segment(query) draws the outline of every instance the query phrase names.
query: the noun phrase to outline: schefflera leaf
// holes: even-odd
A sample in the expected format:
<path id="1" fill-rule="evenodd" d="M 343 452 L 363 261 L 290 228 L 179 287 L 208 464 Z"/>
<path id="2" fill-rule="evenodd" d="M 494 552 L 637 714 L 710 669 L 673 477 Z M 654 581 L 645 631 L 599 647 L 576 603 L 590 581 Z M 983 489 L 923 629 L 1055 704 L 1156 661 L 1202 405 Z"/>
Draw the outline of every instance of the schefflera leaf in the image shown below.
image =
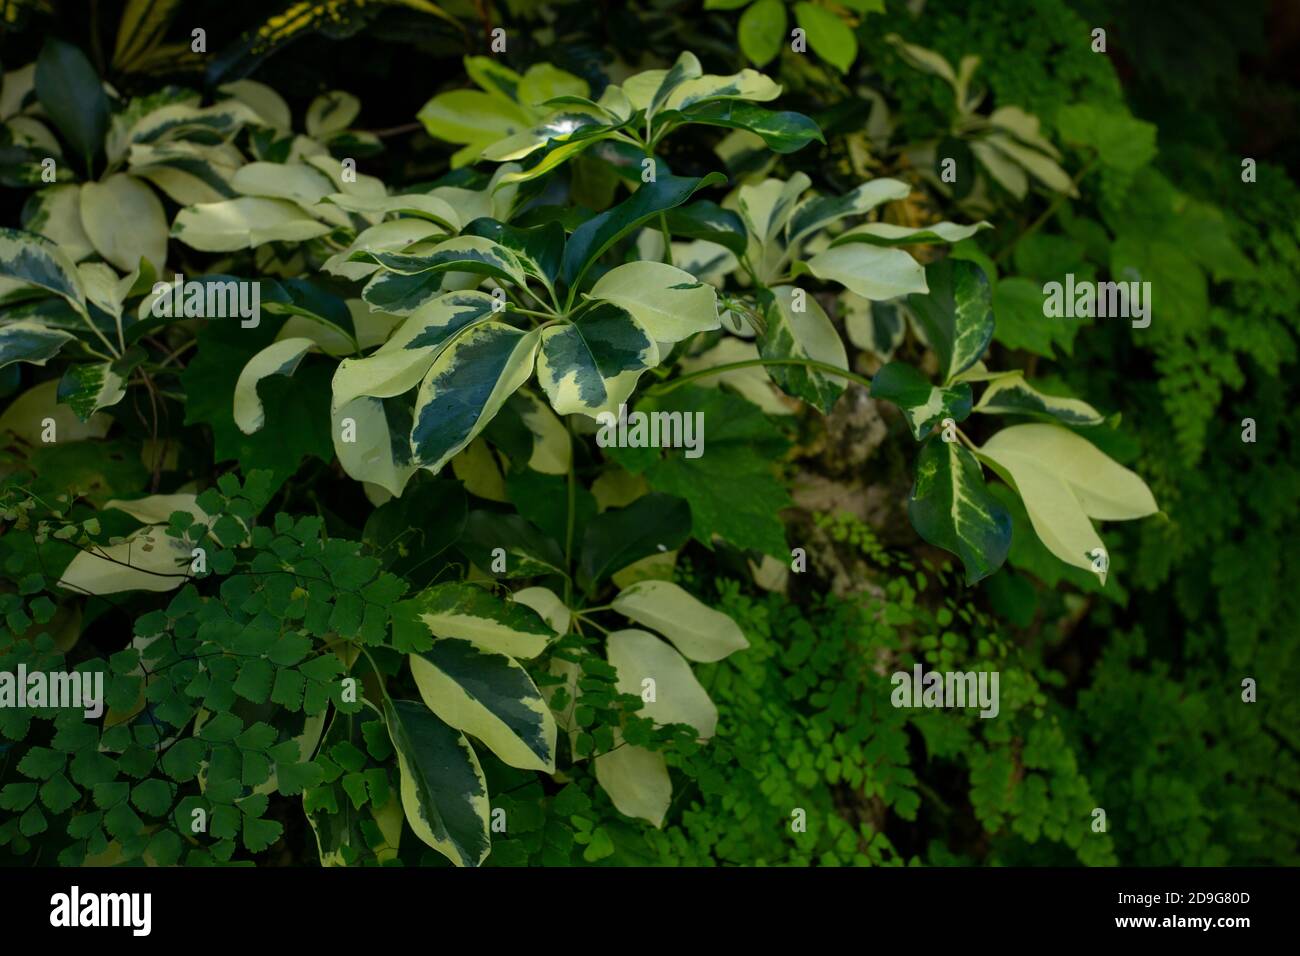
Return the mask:
<path id="1" fill-rule="evenodd" d="M 1025 381 L 1023 372 L 1014 371 L 991 380 L 974 410 L 986 414 L 1020 415 L 1058 421 L 1065 425 L 1090 426 L 1101 424 L 1105 418 L 1090 405 L 1077 399 L 1049 395 L 1041 392 Z"/>
<path id="2" fill-rule="evenodd" d="M 486 293 L 471 290 L 444 294 L 413 312 L 383 345 L 370 355 L 359 359 L 344 359 L 336 370 L 332 384 L 334 408 L 339 408 L 360 396 L 387 398 L 404 393 L 415 387 L 427 373 L 443 347 L 459 332 L 474 324 L 485 321 L 494 314 L 494 299 Z"/>
<path id="3" fill-rule="evenodd" d="M 934 386 L 914 367 L 902 362 L 890 362 L 873 377 L 870 394 L 874 398 L 887 400 L 898 406 L 904 413 L 915 438 L 919 441 L 938 424 L 950 417 L 955 423 L 965 420 L 971 412 L 972 394 L 970 383 L 963 382 L 946 388 Z"/>
<path id="4" fill-rule="evenodd" d="M 389 734 L 398 758 L 401 802 L 407 822 L 419 839 L 458 866 L 477 866 L 486 858 L 491 848 L 488 825 L 490 808 L 486 780 L 476 755 L 463 734 L 436 717 L 423 702 L 384 699 L 384 714 Z"/>
<path id="5" fill-rule="evenodd" d="M 1066 428 L 1050 424 L 1025 424 L 1003 429 L 987 441 L 978 454 L 1019 492 L 1036 533 L 1048 549 L 1067 564 L 1096 572 L 1104 584 L 1109 564 L 1106 551 L 1090 520 L 1132 520 L 1153 514 L 1159 509 L 1147 485 L 1137 474 L 1113 461 L 1093 444 Z"/>
<path id="6" fill-rule="evenodd" d="M 628 628 L 610 634 L 607 640 L 607 658 L 617 671 L 617 687 L 620 692 L 642 696 L 648 679 L 654 682 L 654 701 L 646 703 L 640 713 L 662 724 L 685 723 L 696 728 L 704 740 L 711 737 L 716 727 L 717 711 L 684 658 L 668 644 L 646 631 Z M 614 749 L 595 758 L 594 767 L 598 781 L 618 810 L 626 815 L 647 820 L 657 827 L 661 826 L 671 802 L 672 783 L 662 754 L 637 746 L 627 744 L 618 738 Z"/>
<path id="7" fill-rule="evenodd" d="M 938 358 L 941 376 L 945 385 L 978 361 L 992 339 L 994 328 L 991 292 L 987 276 L 977 265 L 968 261 L 948 258 L 926 266 L 925 276 L 929 291 L 926 295 L 914 294 L 909 296 L 908 305 Z"/>
<path id="8" fill-rule="evenodd" d="M 332 412 L 332 437 L 336 456 L 345 473 L 355 480 L 378 486 L 395 497 L 399 497 L 410 479 L 419 469 L 412 461 L 409 439 L 411 424 L 410 402 L 400 398 L 382 399 L 362 395 Z"/>
<path id="9" fill-rule="evenodd" d="M 660 355 L 656 340 L 629 311 L 611 302 L 592 301 L 570 322 L 541 331 L 541 344 L 537 364 L 538 378 L 554 410 L 561 415 L 580 413 L 595 417 L 603 412 L 616 413 L 618 406 L 630 396 L 641 374 L 659 363 Z"/>
<path id="10" fill-rule="evenodd" d="M 233 398 L 233 420 L 244 434 L 253 434 L 261 429 L 265 421 L 265 411 L 257 389 L 262 380 L 273 375 L 291 376 L 295 372 L 305 355 L 317 347 L 311 338 L 297 337 L 284 339 L 273 343 L 257 353 L 246 363 L 237 380 Z"/>
<path id="11" fill-rule="evenodd" d="M 923 445 L 916 466 L 915 480 L 909 500 L 909 515 L 913 525 L 924 540 L 956 555 L 963 561 L 967 585 L 971 585 L 990 575 L 1004 563 L 1010 547 L 1012 524 L 1011 516 L 985 485 L 979 461 L 958 442 L 948 442 L 936 435 Z"/>
<path id="12" fill-rule="evenodd" d="M 811 294 L 791 286 L 779 286 L 773 289 L 760 291 L 759 301 L 765 320 L 765 327 L 760 338 L 760 355 L 766 359 L 809 359 L 846 370 L 849 364 L 845 348 L 829 317 Z M 843 379 L 811 367 L 798 365 L 780 366 L 768 366 L 768 374 L 786 392 L 808 401 L 827 414 L 844 389 Z"/>
<path id="13" fill-rule="evenodd" d="M 59 352 L 65 344 L 76 339 L 71 333 L 30 320 L 10 323 L 0 328 L 0 369 L 14 362 L 26 362 L 42 366 Z"/>
<path id="14" fill-rule="evenodd" d="M 750 646 L 739 626 L 727 615 L 710 608 L 675 583 L 661 580 L 647 580 L 638 582 L 623 590 L 613 601 L 612 608 L 629 619 L 661 633 L 688 659 L 700 662 L 715 662 Z"/>
<path id="15" fill-rule="evenodd" d="M 126 394 L 126 380 L 115 366 L 119 363 L 109 362 L 77 363 L 69 367 L 60 381 L 58 395 L 59 401 L 71 406 L 80 421 L 87 421 L 97 410 L 117 404 Z"/>
<path id="16" fill-rule="evenodd" d="M 712 286 L 700 281 L 689 273 L 664 263 L 649 261 L 637 261 L 618 266 L 603 275 L 591 288 L 590 298 L 614 303 L 629 312 L 658 343 L 675 343 L 695 333 L 719 328 L 716 291 Z"/>
<path id="17" fill-rule="evenodd" d="M 447 724 L 478 739 L 507 764 L 518 768 L 555 772 L 557 724 L 538 689 L 521 665 L 506 655 L 488 652 L 465 640 L 443 639 L 435 641 L 430 649 L 408 656 L 412 673 L 424 703 Z"/>
<path id="18" fill-rule="evenodd" d="M 702 739 L 707 740 L 714 735 L 718 717 L 717 709 L 682 655 L 668 643 L 647 631 L 636 629 L 626 629 L 612 632 L 606 641 L 607 658 L 618 674 L 616 686 L 619 692 L 643 697 L 647 679 L 654 681 L 654 699 L 645 703 L 639 713 L 661 724 L 684 723 L 694 728 Z"/>
<path id="19" fill-rule="evenodd" d="M 524 332 L 501 322 L 491 321 L 476 325 L 459 335 L 440 352 L 421 384 L 416 401 L 411 441 L 414 460 L 434 474 L 471 442 L 493 418 L 505 402 L 531 375 L 541 331 Z"/>
<path id="20" fill-rule="evenodd" d="M 616 746 L 611 750 L 594 758 L 594 768 L 597 781 L 607 794 L 618 811 L 630 817 L 646 820 L 656 827 L 661 827 L 671 803 L 672 785 L 665 760 L 662 753 L 622 742 L 621 735 L 616 735 Z"/>
<path id="21" fill-rule="evenodd" d="M 534 610 L 522 603 L 503 600 L 484 588 L 466 583 L 457 582 L 432 586 L 412 598 L 394 604 L 391 610 L 394 648 L 408 652 L 420 652 L 432 647 L 434 637 L 468 640 L 486 651 L 529 660 L 541 653 L 556 634 Z"/>

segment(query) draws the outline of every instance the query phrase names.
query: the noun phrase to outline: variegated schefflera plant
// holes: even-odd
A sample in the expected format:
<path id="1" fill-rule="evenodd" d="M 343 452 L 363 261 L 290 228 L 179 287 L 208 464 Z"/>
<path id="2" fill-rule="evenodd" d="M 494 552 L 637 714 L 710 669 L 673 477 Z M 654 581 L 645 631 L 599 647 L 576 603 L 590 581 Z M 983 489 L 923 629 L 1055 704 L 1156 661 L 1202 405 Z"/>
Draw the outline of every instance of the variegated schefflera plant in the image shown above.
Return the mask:
<path id="1" fill-rule="evenodd" d="M 338 90 L 315 98 L 307 111 L 304 134 L 294 132 L 289 107 L 274 89 L 247 79 L 220 86 L 215 101 L 203 107 L 199 92 L 174 86 L 146 96 L 121 99 L 103 84 L 81 50 L 51 38 L 34 63 L 2 73 L 0 119 L 13 148 L 7 152 L 0 176 L 9 185 L 35 188 L 23 207 L 21 227 L 0 233 L 0 365 L 23 361 L 42 366 L 57 355 L 70 359 L 56 393 L 85 422 L 95 411 L 120 403 L 134 374 L 170 358 L 147 345 L 161 324 L 151 312 L 155 281 L 170 278 L 169 236 L 184 233 L 190 246 L 217 252 L 248 248 L 256 238 L 303 241 L 351 220 L 335 206 L 322 213 L 333 224 L 321 225 L 274 189 L 287 161 L 326 171 L 318 174 L 328 193 L 347 188 L 337 161 L 322 162 L 332 147 L 362 156 L 379 141 L 346 128 L 361 108 L 355 98 Z M 292 306 L 290 295 L 271 282 L 265 290 L 270 312 Z M 192 229 L 187 209 L 214 209 L 222 227 L 206 228 L 214 213 Z M 260 264 L 266 272 L 293 275 L 293 263 L 276 263 L 267 255 Z M 173 225 L 165 202 L 183 208 Z M 250 206 L 261 215 L 256 230 L 247 220 Z"/>
<path id="2" fill-rule="evenodd" d="M 742 337 L 757 337 L 757 354 L 742 349 L 712 350 L 723 371 L 758 363 L 784 391 L 828 411 L 852 375 L 842 340 L 818 301 L 797 285 L 801 277 L 839 285 L 853 299 L 913 329 L 938 357 L 942 382 L 934 387 L 917 370 L 895 362 L 885 367 L 871 386 L 873 396 L 899 404 L 922 447 L 909 510 L 918 534 L 961 558 L 970 584 L 1000 568 L 1010 548 L 1011 518 L 1004 504 L 983 484 L 982 461 L 1020 495 L 1039 540 L 1058 558 L 1107 578 L 1110 557 L 1090 520 L 1130 520 L 1155 513 L 1158 507 L 1145 483 L 1077 432 L 1101 424 L 1104 418 L 1085 402 L 1042 393 L 1017 372 L 991 373 L 979 361 L 992 340 L 994 320 L 987 277 L 975 263 L 952 258 L 925 267 L 904 248 L 966 241 L 987 224 L 865 222 L 844 231 L 838 223 L 908 197 L 912 189 L 897 179 L 873 179 L 842 196 L 811 195 L 809 178 L 798 172 L 788 180 L 769 179 L 739 187 L 720 206 L 706 200 L 665 210 L 661 248 L 671 261 L 671 234 L 695 240 L 693 265 L 705 262 L 714 279 L 733 271 L 742 276 L 743 292 L 722 294 L 727 327 Z M 482 158 L 524 162 L 526 172 L 511 174 L 517 180 L 551 169 L 600 140 L 625 137 L 648 155 L 673 122 L 716 122 L 756 133 L 775 151 L 800 148 L 813 138 L 798 115 L 774 113 L 742 102 L 775 94 L 749 71 L 728 79 L 702 76 L 697 59 L 684 53 L 670 70 L 649 71 L 605 91 L 597 103 L 573 94 L 551 101 L 564 109 L 536 126 L 481 148 Z M 907 62 L 944 78 L 954 87 L 954 134 L 972 139 L 971 147 L 991 176 L 1018 197 L 1025 193 L 1027 172 L 1055 191 L 1072 194 L 1074 187 L 1035 118 L 1011 106 L 984 118 L 975 112 L 982 97 L 971 85 L 979 60 L 967 57 L 956 71 L 939 55 L 892 37 Z M 973 412 L 1041 420 L 1004 429 L 978 449 L 957 426 Z M 693 99 L 723 80 L 736 99 L 698 106 Z M 972 384 L 988 383 L 978 404 L 972 404 Z M 690 373 L 692 378 L 710 373 L 707 366 Z"/>

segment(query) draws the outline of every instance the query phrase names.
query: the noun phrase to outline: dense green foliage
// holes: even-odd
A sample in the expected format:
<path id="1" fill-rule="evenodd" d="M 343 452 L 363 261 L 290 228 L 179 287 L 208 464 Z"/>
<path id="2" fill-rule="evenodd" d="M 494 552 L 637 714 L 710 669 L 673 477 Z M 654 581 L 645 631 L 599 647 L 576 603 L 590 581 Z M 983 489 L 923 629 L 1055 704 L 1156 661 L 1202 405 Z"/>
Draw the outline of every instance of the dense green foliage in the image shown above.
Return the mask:
<path id="1" fill-rule="evenodd" d="M 1219 12 L 1104 0 L 694 0 L 678 3 L 303 3 L 289 19 L 212 4 L 122 4 L 121 22 L 74 22 L 52 1 L 1 3 L 0 183 L 0 669 L 103 674 L 105 715 L 0 706 L 0 862 L 325 865 L 1294 865 L 1300 861 L 1300 707 L 1286 689 L 1299 682 L 1300 454 L 1288 428 L 1300 328 L 1300 205 L 1295 146 L 1252 101 L 1295 119 L 1296 97 L 1266 58 L 1266 34 L 1285 19 L 1262 0 Z M 159 316 L 155 280 L 260 278 L 260 323 Z M 1150 281 L 1152 319 L 1048 317 L 1045 287 L 1067 279 Z M 1000 675 L 999 710 L 897 707 L 892 676 L 914 668 Z M 703 421 L 703 455 L 606 445 L 596 423 L 620 407 Z"/>

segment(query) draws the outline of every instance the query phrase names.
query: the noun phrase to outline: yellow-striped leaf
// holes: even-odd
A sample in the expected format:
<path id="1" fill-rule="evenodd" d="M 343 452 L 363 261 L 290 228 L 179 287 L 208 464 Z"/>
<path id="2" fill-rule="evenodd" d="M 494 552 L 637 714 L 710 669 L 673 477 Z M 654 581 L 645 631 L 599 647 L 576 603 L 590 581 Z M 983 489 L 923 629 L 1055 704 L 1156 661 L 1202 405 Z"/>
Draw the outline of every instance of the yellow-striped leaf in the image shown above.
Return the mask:
<path id="1" fill-rule="evenodd" d="M 461 733 L 445 724 L 421 702 L 384 699 L 385 722 L 398 759 L 402 807 L 408 823 L 419 839 L 458 866 L 478 866 L 490 852 L 488 825 L 490 808 L 485 777 L 472 747 Z"/>
<path id="2" fill-rule="evenodd" d="M 596 301 L 584 310 L 570 323 L 545 329 L 541 338 L 541 353 L 537 361 L 538 378 L 556 412 L 562 415 L 580 413 L 594 417 L 603 412 L 615 413 L 632 392 L 641 373 L 659 363 L 659 350 L 655 339 L 628 311 L 613 303 Z"/>
<path id="3" fill-rule="evenodd" d="M 500 322 L 489 321 L 477 324 L 461 332 L 440 352 L 422 382 L 417 396 L 411 440 L 415 461 L 435 474 L 489 423 L 512 393 L 531 376 L 540 333 L 536 330 L 526 333 Z"/>
<path id="4" fill-rule="evenodd" d="M 488 652 L 465 640 L 443 639 L 435 641 L 430 649 L 409 656 L 412 674 L 424 703 L 447 724 L 479 740 L 510 767 L 554 772 L 557 729 L 554 717 L 527 672 L 516 661 L 505 655 Z"/>
<path id="5" fill-rule="evenodd" d="M 397 649 L 409 652 L 423 651 L 432 647 L 434 637 L 467 640 L 488 651 L 528 660 L 541 653 L 556 634 L 537 613 L 522 603 L 503 600 L 484 588 L 466 583 L 447 583 L 428 588 L 412 598 L 397 603 L 392 607 L 393 643 Z"/>

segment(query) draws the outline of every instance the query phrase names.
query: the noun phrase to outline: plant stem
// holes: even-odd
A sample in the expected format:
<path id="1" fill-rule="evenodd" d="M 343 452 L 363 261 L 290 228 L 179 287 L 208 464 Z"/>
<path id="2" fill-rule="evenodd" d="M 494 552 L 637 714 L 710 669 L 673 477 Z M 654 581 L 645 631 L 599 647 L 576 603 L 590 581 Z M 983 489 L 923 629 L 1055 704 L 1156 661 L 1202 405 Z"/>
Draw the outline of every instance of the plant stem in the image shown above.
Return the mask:
<path id="1" fill-rule="evenodd" d="M 671 236 L 668 226 L 665 212 L 659 213 L 660 226 L 664 243 L 663 262 L 669 265 L 673 265 L 673 256 L 671 246 Z"/>
<path id="2" fill-rule="evenodd" d="M 724 364 L 690 373 L 673 380 L 652 386 L 647 390 L 647 394 L 665 394 L 693 381 L 707 376 L 744 368 L 758 366 L 802 366 L 854 382 L 867 388 L 871 387 L 871 379 L 829 364 L 809 359 L 792 358 L 788 359 L 768 359 L 760 358 Z"/>
<path id="3" fill-rule="evenodd" d="M 994 262 L 1001 262 L 1022 241 L 1032 235 L 1052 217 L 1068 197 L 1066 193 L 1058 193 L 1055 198 L 1037 219 L 1032 222 L 1014 241 L 1000 250 L 994 258 Z M 1072 183 L 1076 188 L 1079 183 L 1095 165 L 1098 157 L 1094 156 L 1083 165 L 1073 179 Z"/>
<path id="4" fill-rule="evenodd" d="M 572 550 L 575 525 L 576 499 L 576 476 L 575 451 L 576 441 L 573 432 L 571 416 L 566 418 L 565 423 L 570 443 L 570 460 L 567 472 L 567 497 L 565 547 L 565 564 L 566 572 L 564 588 L 565 592 L 565 606 L 572 606 L 573 575 Z"/>

